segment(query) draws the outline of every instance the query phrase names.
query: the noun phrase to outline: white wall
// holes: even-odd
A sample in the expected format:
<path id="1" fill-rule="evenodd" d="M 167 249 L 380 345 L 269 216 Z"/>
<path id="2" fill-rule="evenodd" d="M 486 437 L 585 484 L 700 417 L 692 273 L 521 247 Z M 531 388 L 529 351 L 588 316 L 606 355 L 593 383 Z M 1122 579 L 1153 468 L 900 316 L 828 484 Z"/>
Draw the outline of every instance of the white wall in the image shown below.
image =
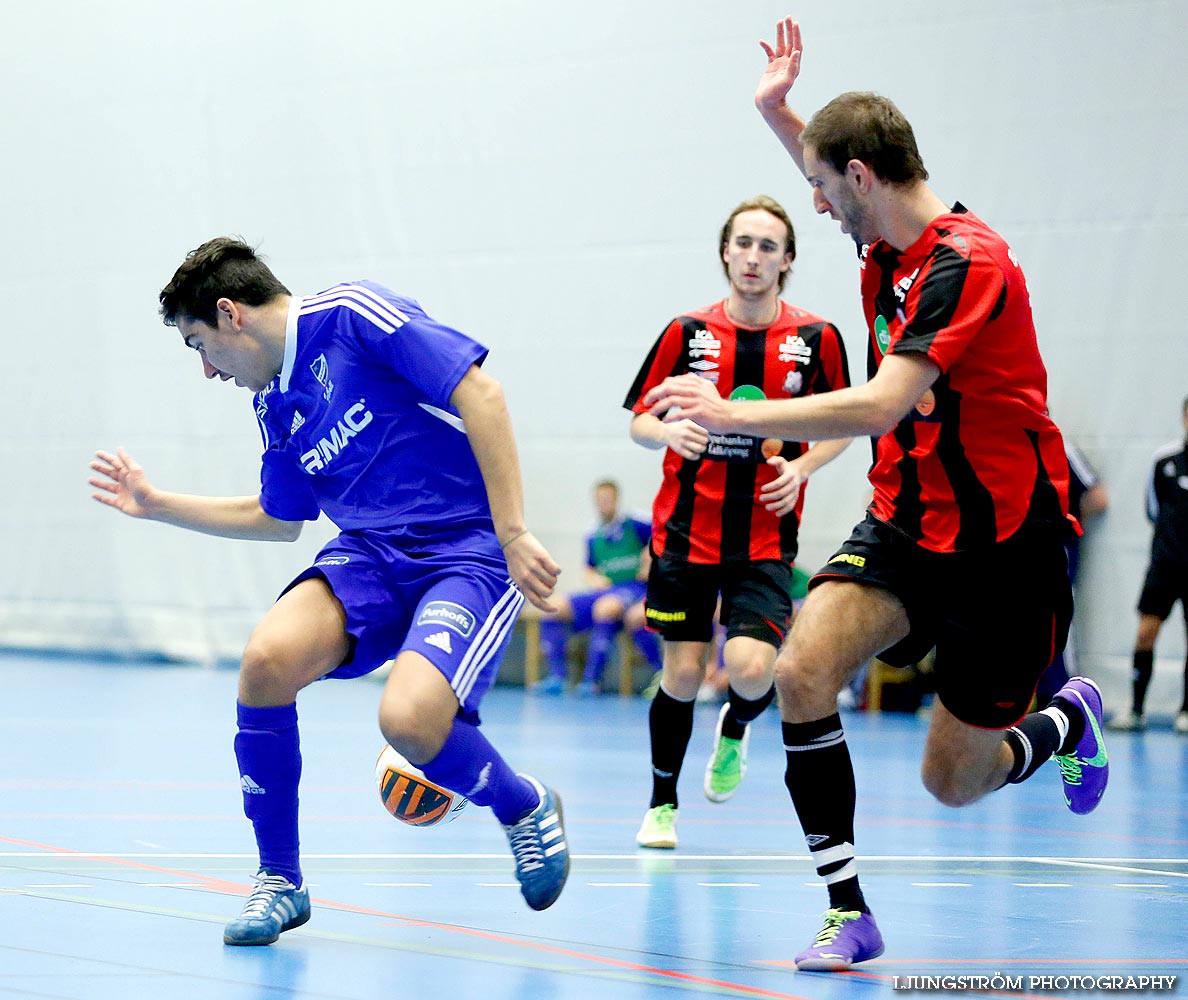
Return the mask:
<path id="1" fill-rule="evenodd" d="M 604 1 L 595 6 L 527 0 L 496 4 L 286 0 L 168 4 L 137 0 L 105 5 L 49 1 L 13 9 L 0 36 L 5 240 L 0 250 L 0 284 L 7 307 L 3 507 L 8 571 L 0 584 L 0 644 L 162 652 L 208 660 L 237 653 L 253 621 L 330 531 L 319 524 L 294 546 L 231 543 L 133 522 L 93 503 L 83 482 L 91 451 L 124 443 L 168 489 L 253 493 L 258 445 L 248 394 L 200 380 L 197 362 L 155 316 L 156 294 L 187 250 L 215 234 L 236 233 L 257 244 L 295 292 L 365 275 L 392 285 L 492 346 L 489 369 L 506 384 L 519 432 L 531 523 L 577 581 L 593 479 L 618 475 L 630 506 L 646 510 L 658 480 L 659 456 L 629 444 L 621 399 L 649 345 L 670 316 L 724 293 L 714 245 L 721 220 L 736 202 L 762 190 L 784 201 L 796 221 L 801 251 L 787 297 L 838 322 L 860 378 L 866 361 L 852 249 L 830 221 L 812 216 L 808 190 L 752 108 L 751 96 L 782 2 Z M 1184 267 L 1187 90 L 1180 65 L 1188 8 L 1181 0 L 848 3 L 805 0 L 797 10 L 808 46 L 796 104 L 807 112 L 845 89 L 876 89 L 893 97 L 913 122 L 938 194 L 964 202 L 1010 238 L 1029 275 L 1056 416 L 1099 468 L 1116 501 L 1087 544 L 1081 611 L 1082 661 L 1121 697 L 1148 537 L 1140 502 L 1150 453 L 1178 433 L 1177 405 L 1188 391 L 1188 356 L 1174 300 Z M 862 512 L 867 451 L 861 443 L 811 484 L 803 546 L 806 565 L 827 557 Z M 1184 646 L 1178 620 L 1161 642 L 1160 684 L 1176 694 Z"/>

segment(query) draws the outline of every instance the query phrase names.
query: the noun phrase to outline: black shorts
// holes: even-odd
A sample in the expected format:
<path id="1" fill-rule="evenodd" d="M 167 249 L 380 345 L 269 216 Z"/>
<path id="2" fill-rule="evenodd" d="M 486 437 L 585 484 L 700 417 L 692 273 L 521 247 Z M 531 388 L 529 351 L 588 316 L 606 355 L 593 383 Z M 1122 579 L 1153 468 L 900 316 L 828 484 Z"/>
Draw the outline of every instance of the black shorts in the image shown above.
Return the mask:
<path id="1" fill-rule="evenodd" d="M 952 553 L 929 552 L 868 513 L 849 539 L 810 582 L 810 587 L 835 577 L 878 586 L 894 594 L 905 607 L 911 630 L 908 636 L 879 655 L 886 663 L 901 666 L 919 662 L 933 647 L 936 651 L 934 673 L 937 695 L 945 708 L 964 723 L 987 729 L 1006 729 L 1026 715 L 1041 675 L 1066 643 L 1073 607 L 1063 535 L 1058 529 L 1026 526 L 1004 542 L 980 550 Z"/>
<path id="2" fill-rule="evenodd" d="M 1188 567 L 1177 563 L 1156 559 L 1151 562 L 1147 571 L 1137 608 L 1140 614 L 1154 616 L 1162 620 L 1166 619 L 1177 601 L 1181 602 L 1186 613 L 1188 613 Z"/>
<path id="3" fill-rule="evenodd" d="M 647 625 L 669 641 L 710 642 L 712 635 L 714 616 L 719 594 L 722 601 L 720 619 L 727 629 L 727 638 L 746 636 L 768 643 L 778 649 L 786 636 L 792 613 L 791 591 L 792 575 L 790 565 L 780 560 L 743 561 L 709 565 L 692 563 L 663 556 L 653 560 L 648 581 L 646 604 Z"/>

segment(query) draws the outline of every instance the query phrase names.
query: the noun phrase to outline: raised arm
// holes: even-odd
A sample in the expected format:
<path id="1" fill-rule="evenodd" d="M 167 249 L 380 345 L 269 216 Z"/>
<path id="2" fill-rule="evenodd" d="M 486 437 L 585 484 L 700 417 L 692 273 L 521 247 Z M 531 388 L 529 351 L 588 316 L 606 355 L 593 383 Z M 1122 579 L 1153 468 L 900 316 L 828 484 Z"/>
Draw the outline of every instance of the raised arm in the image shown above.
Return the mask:
<path id="1" fill-rule="evenodd" d="M 548 613 L 557 609 L 546 600 L 553 592 L 560 570 L 546 549 L 525 525 L 521 471 L 509 413 L 500 384 L 473 364 L 451 395 L 450 400 L 460 415 L 483 477 L 495 529 L 507 560 L 510 575 L 527 599 L 536 607 Z"/>
<path id="2" fill-rule="evenodd" d="M 258 496 L 226 497 L 210 497 L 161 491 L 152 486 L 142 467 L 122 447 L 114 454 L 99 450 L 89 467 L 96 474 L 87 480 L 97 491 L 91 495 L 95 500 L 134 518 L 151 520 L 215 536 L 252 540 L 293 541 L 301 534 L 303 522 L 282 521 L 270 516 L 262 509 Z"/>
<path id="3" fill-rule="evenodd" d="M 786 104 L 786 97 L 799 74 L 802 51 L 800 27 L 791 17 L 786 17 L 776 25 L 776 40 L 774 46 L 761 39 L 760 44 L 767 56 L 767 65 L 756 89 L 755 104 L 761 115 L 787 150 L 800 171 L 804 175 L 803 147 L 799 139 L 807 123 Z"/>

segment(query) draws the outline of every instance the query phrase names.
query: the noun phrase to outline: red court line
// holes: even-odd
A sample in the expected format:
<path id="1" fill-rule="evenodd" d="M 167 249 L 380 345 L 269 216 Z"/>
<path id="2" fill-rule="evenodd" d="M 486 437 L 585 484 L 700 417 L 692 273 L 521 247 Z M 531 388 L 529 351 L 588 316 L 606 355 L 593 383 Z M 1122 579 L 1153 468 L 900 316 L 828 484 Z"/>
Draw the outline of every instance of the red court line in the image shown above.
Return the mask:
<path id="1" fill-rule="evenodd" d="M 385 918 L 417 927 L 448 931 L 493 942 L 516 946 L 688 983 L 730 990 L 748 996 L 772 998 L 776 1000 L 810 1000 L 803 996 L 781 992 L 654 967 L 513 937 L 492 932 L 419 919 L 325 899 L 318 898 L 312 900 L 320 905 L 340 911 Z M 177 876 L 196 881 L 218 891 L 245 895 L 250 886 L 125 859 L 111 858 L 106 855 L 72 850 L 8 837 L 0 836 L 0 842 L 46 851 L 51 856 L 55 854 L 97 859 L 114 865 Z"/>

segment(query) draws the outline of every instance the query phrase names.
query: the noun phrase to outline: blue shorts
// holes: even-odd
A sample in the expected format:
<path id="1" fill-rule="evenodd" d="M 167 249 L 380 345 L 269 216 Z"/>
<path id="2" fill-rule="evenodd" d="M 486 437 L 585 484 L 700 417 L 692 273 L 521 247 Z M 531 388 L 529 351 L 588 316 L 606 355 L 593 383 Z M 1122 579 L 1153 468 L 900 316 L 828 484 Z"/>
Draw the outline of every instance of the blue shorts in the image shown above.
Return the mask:
<path id="1" fill-rule="evenodd" d="M 590 591 L 567 595 L 573 611 L 572 632 L 583 632 L 593 628 L 593 606 L 599 599 L 609 596 L 617 597 L 625 610 L 642 600 L 646 591 L 646 582 L 632 580 L 601 591 Z"/>
<path id="2" fill-rule="evenodd" d="M 488 531 L 468 530 L 434 538 L 432 544 L 412 544 L 403 536 L 397 546 L 394 538 L 375 531 L 344 532 L 322 549 L 316 561 L 285 588 L 285 593 L 307 578 L 323 577 L 345 609 L 351 650 L 346 660 L 326 677 L 351 678 L 369 673 L 407 649 L 427 657 L 449 681 L 465 715 L 476 720 L 479 703 L 493 682 L 524 598 L 510 578 L 495 535 Z"/>

